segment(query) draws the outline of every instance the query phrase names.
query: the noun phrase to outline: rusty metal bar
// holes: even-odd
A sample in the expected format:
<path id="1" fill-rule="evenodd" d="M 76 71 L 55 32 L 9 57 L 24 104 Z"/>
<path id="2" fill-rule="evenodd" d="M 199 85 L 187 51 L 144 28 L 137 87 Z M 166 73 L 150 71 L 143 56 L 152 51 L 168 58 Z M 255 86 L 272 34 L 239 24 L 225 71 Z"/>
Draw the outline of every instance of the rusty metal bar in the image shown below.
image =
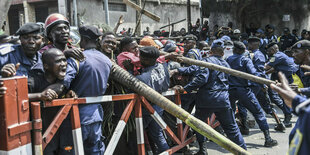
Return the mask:
<path id="1" fill-rule="evenodd" d="M 53 137 L 56 133 L 58 129 L 63 121 L 67 116 L 69 113 L 72 106 L 72 105 L 67 104 L 61 108 L 56 116 L 43 135 L 43 145 L 42 143 L 43 151 L 47 145 L 52 139 Z"/>
<path id="2" fill-rule="evenodd" d="M 42 144 L 42 122 L 41 115 L 40 102 L 32 102 L 31 105 L 32 120 L 33 124 L 33 138 L 34 151 L 34 155 L 43 155 Z"/>

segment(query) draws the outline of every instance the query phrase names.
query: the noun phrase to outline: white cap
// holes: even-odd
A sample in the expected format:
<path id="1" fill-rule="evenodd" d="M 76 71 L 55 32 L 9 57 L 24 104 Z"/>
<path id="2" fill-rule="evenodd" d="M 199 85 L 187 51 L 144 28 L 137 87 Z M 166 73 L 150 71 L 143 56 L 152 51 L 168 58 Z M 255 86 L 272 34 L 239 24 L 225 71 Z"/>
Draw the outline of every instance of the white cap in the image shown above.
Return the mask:
<path id="1" fill-rule="evenodd" d="M 235 34 L 241 33 L 242 32 L 238 29 L 236 29 L 232 32 Z"/>

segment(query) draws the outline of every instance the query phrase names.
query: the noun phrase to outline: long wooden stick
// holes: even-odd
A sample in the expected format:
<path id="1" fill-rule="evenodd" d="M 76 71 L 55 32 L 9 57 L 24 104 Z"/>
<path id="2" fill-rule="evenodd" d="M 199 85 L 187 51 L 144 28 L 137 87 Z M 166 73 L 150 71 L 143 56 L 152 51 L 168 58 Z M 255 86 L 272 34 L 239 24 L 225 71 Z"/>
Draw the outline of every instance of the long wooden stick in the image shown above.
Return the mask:
<path id="1" fill-rule="evenodd" d="M 143 12 L 143 14 L 155 21 L 158 22 L 160 22 L 160 17 L 156 15 L 155 15 L 148 11 L 141 8 L 141 7 L 129 0 L 123 0 L 124 3 L 132 7 L 136 10 L 140 12 Z"/>
<path id="2" fill-rule="evenodd" d="M 192 65 L 196 65 L 201 67 L 205 67 L 210 69 L 215 70 L 226 73 L 227 74 L 242 78 L 258 83 L 263 84 L 265 84 L 269 86 L 273 83 L 273 84 L 277 83 L 275 81 L 260 77 L 247 73 L 243 72 L 233 69 L 222 66 L 208 62 L 197 60 L 189 58 L 182 56 L 180 56 L 176 58 L 178 62 L 180 62 Z M 166 55 L 169 53 L 162 51 L 160 51 L 161 55 Z"/>
<path id="3" fill-rule="evenodd" d="M 214 70 L 215 70 L 238 77 L 246 79 L 257 83 L 264 84 L 268 85 L 268 86 L 273 83 L 275 84 L 277 82 L 264 78 L 260 77 L 247 73 L 239 71 L 234 69 L 228 68 L 215 64 L 203 61 L 196 60 L 184 57 L 177 58 L 183 63 L 189 64 L 191 65 L 195 65 L 208 68 Z"/>
<path id="4" fill-rule="evenodd" d="M 117 63 L 112 62 L 111 77 L 118 82 L 124 85 L 138 93 L 146 98 L 151 102 L 159 106 L 174 116 L 180 119 L 196 131 L 210 139 L 227 150 L 235 154 L 251 154 L 224 136 L 217 132 L 211 127 L 204 122 L 196 118 L 177 105 L 148 86 L 144 83 L 140 81 L 123 69 L 116 64 Z"/>

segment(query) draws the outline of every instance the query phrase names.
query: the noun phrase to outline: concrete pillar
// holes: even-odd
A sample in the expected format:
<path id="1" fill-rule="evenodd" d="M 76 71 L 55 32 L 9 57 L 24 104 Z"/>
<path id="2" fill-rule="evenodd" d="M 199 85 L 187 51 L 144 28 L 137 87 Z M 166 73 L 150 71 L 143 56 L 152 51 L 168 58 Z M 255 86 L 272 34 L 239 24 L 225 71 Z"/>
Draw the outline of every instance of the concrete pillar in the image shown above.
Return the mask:
<path id="1" fill-rule="evenodd" d="M 35 9 L 34 5 L 30 4 L 25 0 L 23 2 L 24 9 L 24 13 L 25 23 L 32 22 L 36 22 L 35 13 Z"/>
<path id="2" fill-rule="evenodd" d="M 67 17 L 66 2 L 66 0 L 58 0 L 58 12 L 66 17 Z"/>

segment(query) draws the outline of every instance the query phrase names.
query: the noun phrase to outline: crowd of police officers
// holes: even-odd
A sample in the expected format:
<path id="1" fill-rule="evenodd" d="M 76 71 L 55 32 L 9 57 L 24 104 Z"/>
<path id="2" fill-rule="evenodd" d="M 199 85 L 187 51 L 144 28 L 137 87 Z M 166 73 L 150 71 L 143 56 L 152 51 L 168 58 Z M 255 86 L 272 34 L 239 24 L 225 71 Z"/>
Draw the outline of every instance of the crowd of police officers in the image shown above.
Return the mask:
<path id="1" fill-rule="evenodd" d="M 271 25 L 266 25 L 265 30 L 259 29 L 250 32 L 250 37 L 245 37 L 238 29 L 234 30 L 228 27 L 222 27 L 215 31 L 213 36 L 207 35 L 203 38 L 198 34 L 188 34 L 173 40 L 149 35 L 137 40 L 127 36 L 118 41 L 115 34 L 111 32 L 103 32 L 94 26 L 83 25 L 79 27 L 79 45 L 72 45 L 76 38 L 70 36 L 70 23 L 63 15 L 55 13 L 48 16 L 44 25 L 33 23 L 27 23 L 20 27 L 14 36 L 19 36 L 18 40 L 10 41 L 1 35 L 0 54 L 1 77 L 28 76 L 29 101 L 45 101 L 60 98 L 103 96 L 109 88 L 109 75 L 113 61 L 155 90 L 161 93 L 168 90 L 169 88 L 188 93 L 181 96 L 182 102 L 182 108 L 190 112 L 196 106 L 195 117 L 205 121 L 207 117 L 214 113 L 227 137 L 246 150 L 246 144 L 242 136 L 250 134 L 247 110 L 253 115 L 265 138 L 264 147 L 277 146 L 277 141 L 271 138 L 266 114 L 271 115 L 277 122 L 275 130 L 283 133 L 286 127 L 292 127 L 291 119 L 293 114 L 300 116 L 289 138 L 290 142 L 289 154 L 305 154 L 309 153 L 310 136 L 307 132 L 310 110 L 306 99 L 310 92 L 310 65 L 310 41 L 298 37 L 291 34 L 288 28 L 283 29 L 284 35 L 278 38 L 274 33 L 275 27 Z M 103 154 L 105 147 L 102 134 L 102 123 L 104 118 L 102 105 L 98 103 L 89 105 L 79 105 L 84 148 L 85 154 Z M 172 61 L 182 56 L 212 63 L 261 77 L 282 82 L 268 86 L 206 68 Z M 44 150 L 44 154 L 74 154 L 70 120 L 66 118 L 53 139 Z M 170 148 L 167 142 L 162 129 L 144 109 L 143 114 L 143 123 L 156 147 L 153 153 L 160 153 Z M 54 107 L 49 109 L 42 108 L 43 132 L 45 131 L 60 108 Z M 196 154 L 207 154 L 206 138 L 196 132 L 199 150 Z M 285 117 L 283 121 L 278 117 L 273 105 L 279 106 Z M 152 104 L 156 112 L 162 116 L 163 110 L 159 106 Z M 4 96 L 6 89 L 0 84 L 0 97 Z M 162 55 L 160 50 L 167 52 L 167 55 Z M 236 118 L 240 121 L 237 125 Z M 207 27 L 203 24 L 202 29 Z"/>

